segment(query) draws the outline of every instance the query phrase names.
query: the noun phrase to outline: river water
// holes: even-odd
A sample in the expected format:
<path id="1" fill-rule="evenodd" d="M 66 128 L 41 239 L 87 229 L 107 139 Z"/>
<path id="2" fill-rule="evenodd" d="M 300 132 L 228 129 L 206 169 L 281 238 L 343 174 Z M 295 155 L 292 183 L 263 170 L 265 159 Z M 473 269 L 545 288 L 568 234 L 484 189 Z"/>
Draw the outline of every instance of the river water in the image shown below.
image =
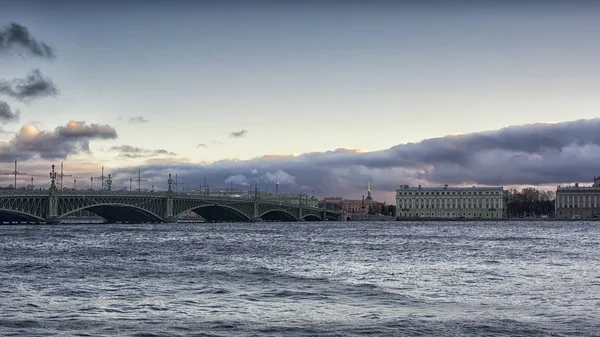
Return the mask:
<path id="1" fill-rule="evenodd" d="M 49 226 L 41 225 L 0 226 L 0 335 L 44 336 L 48 335 L 291 336 L 589 336 L 600 335 L 600 222 L 510 222 L 395 222 L 245 223 L 204 224 L 200 223 L 120 225 L 85 224 Z"/>

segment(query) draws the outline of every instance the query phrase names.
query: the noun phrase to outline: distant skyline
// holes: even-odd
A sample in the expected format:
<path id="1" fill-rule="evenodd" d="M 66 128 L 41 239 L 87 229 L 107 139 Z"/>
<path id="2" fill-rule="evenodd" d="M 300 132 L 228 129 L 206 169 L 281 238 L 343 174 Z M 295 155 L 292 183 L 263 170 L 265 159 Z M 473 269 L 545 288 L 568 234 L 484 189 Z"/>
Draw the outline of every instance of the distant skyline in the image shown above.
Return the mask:
<path id="1" fill-rule="evenodd" d="M 207 178 L 211 185 L 247 187 L 259 183 L 263 189 L 279 181 L 283 190 L 361 198 L 371 180 L 375 199 L 393 201 L 393 192 L 400 184 L 453 185 L 549 186 L 570 182 L 587 182 L 600 173 L 600 94 L 600 46 L 594 42 L 600 34 L 600 6 L 588 1 L 495 3 L 392 1 L 357 2 L 187 1 L 154 2 L 0 1 L 0 173 L 12 173 L 14 157 L 19 158 L 20 184 L 26 184 L 31 177 L 45 183 L 50 164 L 64 161 L 69 173 L 88 183 L 90 176 L 99 176 L 101 164 L 115 177 L 115 186 L 123 187 L 138 170 L 159 189 L 165 188 L 169 172 L 196 188 Z M 6 176 L 0 186 L 12 184 L 12 176 Z"/>

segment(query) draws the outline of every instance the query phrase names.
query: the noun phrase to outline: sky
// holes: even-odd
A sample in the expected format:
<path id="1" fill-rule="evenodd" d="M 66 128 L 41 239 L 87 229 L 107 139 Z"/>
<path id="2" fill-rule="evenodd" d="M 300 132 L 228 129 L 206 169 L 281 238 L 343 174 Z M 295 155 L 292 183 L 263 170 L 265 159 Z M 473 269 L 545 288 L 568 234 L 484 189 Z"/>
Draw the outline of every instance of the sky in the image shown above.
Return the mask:
<path id="1" fill-rule="evenodd" d="M 39 187 L 47 186 L 50 165 L 64 163 L 67 188 L 78 178 L 80 188 L 89 187 L 91 176 L 112 173 L 116 187 L 124 187 L 140 172 L 146 188 L 165 189 L 168 173 L 176 174 L 185 188 L 197 188 L 206 181 L 217 187 L 273 189 L 278 181 L 283 192 L 361 198 L 371 180 L 374 198 L 391 202 L 399 185 L 450 186 L 492 185 L 549 187 L 575 182 L 589 183 L 600 171 L 600 94 L 600 46 L 595 42 L 600 34 L 600 7 L 593 2 L 513 1 L 371 1 L 367 2 L 303 1 L 118 1 L 0 1 L 0 173 L 14 172 L 14 158 L 19 159 L 19 186 L 30 182 Z M 12 184 L 13 176 L 0 177 L 0 186 Z"/>

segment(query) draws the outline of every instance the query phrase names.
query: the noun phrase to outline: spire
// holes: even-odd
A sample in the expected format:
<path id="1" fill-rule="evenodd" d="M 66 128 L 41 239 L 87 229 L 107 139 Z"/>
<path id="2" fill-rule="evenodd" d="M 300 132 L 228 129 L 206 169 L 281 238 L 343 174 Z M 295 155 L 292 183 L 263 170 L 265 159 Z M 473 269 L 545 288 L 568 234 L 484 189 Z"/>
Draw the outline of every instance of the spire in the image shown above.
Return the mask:
<path id="1" fill-rule="evenodd" d="M 368 189 L 367 193 L 368 192 L 366 200 L 372 200 L 371 192 L 370 181 L 368 183 Z"/>

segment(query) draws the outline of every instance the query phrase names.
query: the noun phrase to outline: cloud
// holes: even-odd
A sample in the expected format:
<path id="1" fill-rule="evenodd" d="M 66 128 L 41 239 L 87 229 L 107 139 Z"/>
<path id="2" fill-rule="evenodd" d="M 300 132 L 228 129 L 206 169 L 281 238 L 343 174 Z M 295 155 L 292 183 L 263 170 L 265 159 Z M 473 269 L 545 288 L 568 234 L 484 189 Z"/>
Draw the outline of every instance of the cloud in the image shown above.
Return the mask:
<path id="1" fill-rule="evenodd" d="M 247 136 L 247 130 L 243 129 L 241 131 L 237 132 L 231 132 L 229 135 L 230 138 L 243 138 Z"/>
<path id="2" fill-rule="evenodd" d="M 216 140 L 212 140 L 212 144 L 215 145 L 219 146 L 220 145 L 224 145 L 224 143 L 220 141 Z"/>
<path id="3" fill-rule="evenodd" d="M 248 186 L 250 185 L 247 177 L 241 174 L 238 174 L 227 177 L 224 181 L 225 184 L 232 184 L 232 183 L 238 186 Z"/>
<path id="4" fill-rule="evenodd" d="M 115 152 L 119 152 L 119 156 L 121 157 L 134 159 L 137 158 L 144 158 L 158 156 L 175 156 L 178 154 L 162 149 L 156 149 L 154 150 L 137 147 L 135 147 L 128 145 L 121 145 L 119 146 L 113 146 L 108 150 Z"/>
<path id="5" fill-rule="evenodd" d="M 11 23 L 10 25 L 0 30 L 0 52 L 3 51 L 9 50 L 15 47 L 20 48 L 32 56 L 49 59 L 54 59 L 55 55 L 53 49 L 45 43 L 36 41 L 30 34 L 27 28 L 17 23 Z"/>
<path id="6" fill-rule="evenodd" d="M 16 156 L 22 160 L 26 160 L 35 158 L 48 159 L 64 159 L 71 155 L 82 153 L 90 153 L 89 144 L 90 140 L 97 139 L 113 139 L 117 138 L 117 133 L 115 129 L 108 125 L 90 124 L 89 126 L 82 121 L 71 121 L 64 126 L 60 126 L 51 131 L 41 130 L 37 126 L 30 124 L 24 125 L 12 140 L 0 144 L 0 162 L 11 162 Z"/>
<path id="7" fill-rule="evenodd" d="M 139 124 L 148 123 L 148 120 L 146 119 L 142 116 L 137 116 L 129 119 L 129 123 L 132 124 Z"/>
<path id="8" fill-rule="evenodd" d="M 282 170 L 278 170 L 278 171 L 271 173 L 273 172 L 268 172 L 264 174 L 264 175 L 260 178 L 266 182 L 277 183 L 278 183 L 282 185 L 296 185 L 296 179 L 295 177 L 290 175 L 284 171 Z"/>
<path id="9" fill-rule="evenodd" d="M 18 110 L 12 111 L 9 105 L 9 104 L 4 101 L 0 100 L 0 123 L 15 122 L 19 121 L 20 115 L 20 111 Z"/>
<path id="10" fill-rule="evenodd" d="M 227 186 L 227 182 L 238 182 L 240 186 L 259 184 L 259 188 L 273 186 L 278 181 L 289 186 L 289 190 L 309 193 L 313 189 L 318 196 L 344 195 L 358 198 L 366 192 L 367 182 L 371 181 L 374 196 L 377 200 L 378 193 L 390 196 L 401 185 L 442 186 L 446 184 L 454 186 L 488 185 L 492 186 L 545 185 L 590 181 L 594 175 L 599 175 L 600 149 L 600 119 L 590 119 L 551 124 L 535 124 L 509 127 L 497 130 L 427 139 L 417 143 L 401 144 L 382 151 L 364 152 L 345 149 L 308 153 L 296 156 L 267 156 L 246 160 L 224 160 L 204 165 L 188 163 L 172 163 L 161 165 L 147 165 L 142 169 L 165 180 L 169 173 L 178 173 L 185 181 L 202 183 L 205 176 L 215 186 Z M 121 168 L 125 172 L 131 168 Z"/>
<path id="11" fill-rule="evenodd" d="M 117 138 L 117 134 L 116 130 L 112 127 L 108 125 L 104 125 L 96 124 L 86 125 L 84 121 L 70 121 L 64 126 L 60 126 L 55 129 L 55 133 L 59 136 L 66 139 L 71 138 L 77 139 L 84 138 L 111 139 Z"/>
<path id="12" fill-rule="evenodd" d="M 203 143 L 196 145 L 196 148 L 206 148 L 209 147 L 205 144 L 201 144 Z"/>
<path id="13" fill-rule="evenodd" d="M 35 69 L 24 79 L 13 79 L 12 81 L 0 80 L 0 93 L 17 99 L 23 101 L 29 101 L 38 98 L 58 95 L 59 91 L 52 81 L 52 80 L 44 76 L 39 69 Z"/>

